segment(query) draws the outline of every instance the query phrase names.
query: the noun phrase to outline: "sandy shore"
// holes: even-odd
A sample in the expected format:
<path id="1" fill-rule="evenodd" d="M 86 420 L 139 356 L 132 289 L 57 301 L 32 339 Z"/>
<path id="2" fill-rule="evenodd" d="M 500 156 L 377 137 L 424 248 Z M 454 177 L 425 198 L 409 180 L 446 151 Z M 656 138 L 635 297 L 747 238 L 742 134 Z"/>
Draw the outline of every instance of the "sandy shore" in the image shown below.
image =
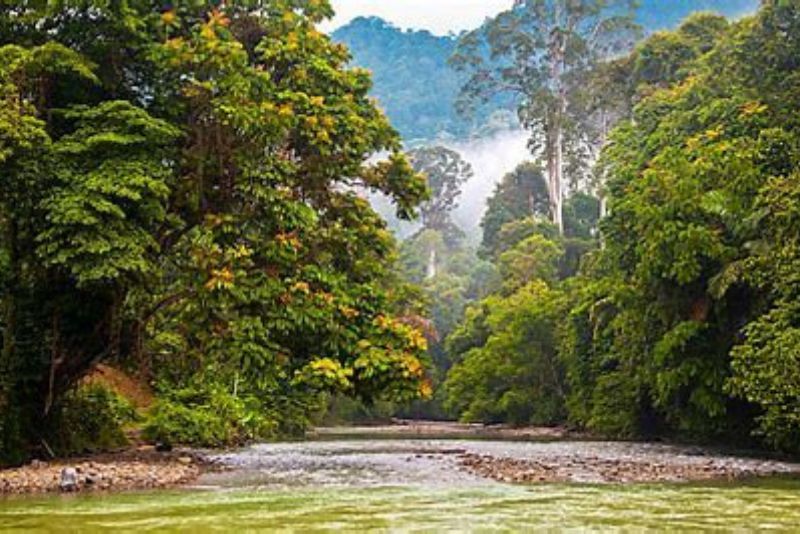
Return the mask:
<path id="1" fill-rule="evenodd" d="M 215 468 L 203 455 L 193 451 L 183 450 L 168 452 L 157 452 L 151 447 L 141 447 L 136 449 L 81 458 L 66 459 L 49 462 L 35 461 L 30 464 L 17 468 L 0 470 L 0 494 L 25 494 L 58 492 L 62 491 L 60 485 L 62 470 L 67 469 L 74 469 L 77 483 L 74 491 L 80 492 L 103 491 L 118 491 L 173 488 L 193 482 L 203 473 Z"/>

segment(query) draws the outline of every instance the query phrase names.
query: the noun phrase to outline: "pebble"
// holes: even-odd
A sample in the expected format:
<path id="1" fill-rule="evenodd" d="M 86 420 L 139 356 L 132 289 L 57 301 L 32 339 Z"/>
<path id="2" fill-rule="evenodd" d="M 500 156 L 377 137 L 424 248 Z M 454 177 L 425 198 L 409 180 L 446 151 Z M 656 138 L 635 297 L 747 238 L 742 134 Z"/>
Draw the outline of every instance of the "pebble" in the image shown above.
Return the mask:
<path id="1" fill-rule="evenodd" d="M 193 481 L 203 472 L 213 467 L 202 457 L 186 454 L 158 453 L 154 451 L 133 450 L 120 453 L 103 455 L 89 459 L 78 459 L 67 461 L 44 462 L 35 460 L 28 465 L 18 468 L 0 470 L 0 494 L 23 494 L 52 492 L 117 491 L 176 487 Z"/>
<path id="2" fill-rule="evenodd" d="M 666 463 L 622 458 L 616 459 L 604 459 L 595 457 L 571 458 L 556 455 L 535 460 L 496 457 L 468 453 L 459 455 L 458 462 L 462 469 L 479 476 L 501 482 L 518 484 L 580 482 L 589 481 L 604 483 L 628 483 L 681 482 L 719 480 L 735 480 L 758 476 L 769 476 L 787 473 L 785 466 L 766 461 L 753 465 L 746 465 L 742 462 L 725 458 L 696 460 L 682 461 L 678 459 Z M 693 454 L 687 456 L 694 457 L 702 455 Z"/>

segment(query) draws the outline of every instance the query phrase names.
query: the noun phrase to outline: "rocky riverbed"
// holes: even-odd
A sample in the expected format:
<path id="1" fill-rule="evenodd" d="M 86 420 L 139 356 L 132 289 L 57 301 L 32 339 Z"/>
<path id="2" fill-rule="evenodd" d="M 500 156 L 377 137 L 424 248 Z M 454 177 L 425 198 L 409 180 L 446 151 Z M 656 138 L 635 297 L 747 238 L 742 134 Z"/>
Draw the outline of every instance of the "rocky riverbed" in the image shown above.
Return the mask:
<path id="1" fill-rule="evenodd" d="M 211 486 L 272 488 L 313 487 L 406 487 L 410 486 L 479 487 L 496 483 L 525 485 L 541 483 L 578 484 L 623 484 L 728 481 L 779 475 L 800 476 L 800 464 L 722 453 L 708 449 L 661 444 L 589 441 L 514 441 L 442 439 L 355 439 L 346 438 L 296 443 L 264 444 L 220 455 L 217 460 L 230 469 L 222 473 L 203 477 L 200 482 Z"/>
<path id="2" fill-rule="evenodd" d="M 675 456 L 663 454 L 639 459 L 617 458 L 603 458 L 592 455 L 584 456 L 572 454 L 545 456 L 535 459 L 522 459 L 493 456 L 475 453 L 466 453 L 459 456 L 459 466 L 474 474 L 500 482 L 522 484 L 549 483 L 660 483 L 698 482 L 717 480 L 733 480 L 800 473 L 800 466 L 766 460 L 745 459 L 730 457 L 697 458 L 678 452 Z"/>
<path id="3" fill-rule="evenodd" d="M 120 452 L 50 462 L 36 461 L 19 468 L 0 470 L 0 494 L 26 494 L 68 491 L 73 492 L 116 491 L 171 488 L 194 482 L 203 473 L 215 468 L 203 455 L 193 451 L 158 452 L 149 446 Z"/>
<path id="4" fill-rule="evenodd" d="M 169 488 L 188 484 L 209 487 L 284 489 L 302 487 L 483 487 L 494 484 L 625 484 L 724 481 L 779 475 L 800 476 L 800 464 L 731 454 L 700 448 L 660 444 L 589 441 L 559 435 L 557 430 L 529 430 L 523 437 L 507 429 L 492 429 L 490 435 L 479 429 L 481 439 L 462 439 L 461 434 L 477 430 L 461 425 L 451 426 L 443 439 L 432 437 L 442 427 L 413 424 L 378 428 L 347 428 L 318 430 L 310 441 L 290 443 L 261 444 L 235 451 L 204 455 L 186 449 L 159 453 L 149 446 L 118 453 L 49 463 L 35 462 L 22 468 L 0 471 L 0 495 L 68 491 L 90 492 Z M 65 472 L 74 484 L 64 488 Z"/>

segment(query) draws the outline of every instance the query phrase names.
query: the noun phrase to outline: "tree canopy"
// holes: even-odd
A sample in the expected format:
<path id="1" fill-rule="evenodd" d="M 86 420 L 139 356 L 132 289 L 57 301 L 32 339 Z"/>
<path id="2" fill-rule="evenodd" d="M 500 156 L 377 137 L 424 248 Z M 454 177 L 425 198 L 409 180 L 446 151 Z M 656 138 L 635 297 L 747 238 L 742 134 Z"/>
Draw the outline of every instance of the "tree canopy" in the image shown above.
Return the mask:
<path id="1" fill-rule="evenodd" d="M 447 343 L 450 356 L 458 362 L 445 382 L 448 406 L 465 420 L 529 422 L 542 420 L 533 407 L 546 407 L 551 421 L 568 422 L 606 436 L 639 437 L 665 435 L 743 443 L 751 438 L 781 450 L 798 451 L 797 290 L 797 191 L 798 141 L 795 111 L 799 92 L 796 60 L 800 3 L 767 0 L 756 15 L 731 23 L 710 14 L 692 15 L 676 31 L 657 33 L 637 45 L 626 58 L 616 58 L 596 71 L 606 75 L 610 65 L 628 85 L 630 116 L 613 129 L 596 168 L 606 179 L 608 214 L 600 223 L 600 247 L 578 250 L 580 270 L 554 270 L 552 262 L 560 249 L 568 256 L 569 242 L 524 218 L 520 208 L 499 230 L 484 224 L 506 284 L 491 297 L 469 308 Z M 503 201 L 501 186 L 493 202 L 513 209 L 511 200 Z M 520 395 L 528 396 L 519 406 L 507 403 Z M 521 297 L 535 288 L 536 296 Z M 528 371 L 521 384 L 515 378 Z"/>
<path id="2" fill-rule="evenodd" d="M 426 340 L 416 328 L 403 321 L 403 310 L 388 290 L 388 259 L 394 252 L 394 240 L 370 205 L 356 194 L 356 186 L 382 192 L 392 198 L 401 217 L 409 218 L 426 195 L 425 183 L 402 154 L 399 136 L 368 96 L 372 81 L 366 71 L 348 67 L 349 53 L 314 27 L 332 13 L 329 3 L 319 0 L 239 2 L 216 8 L 201 2 L 173 2 L 158 12 L 149 1 L 69 2 L 9 5 L 0 15 L 0 89 L 4 103 L 0 116 L 0 253 L 2 360 L 0 367 L 1 456 L 10 461 L 45 446 L 61 399 L 98 361 L 130 362 L 165 394 L 154 432 L 167 440 L 170 414 L 218 389 L 254 406 L 268 424 L 243 430 L 244 434 L 300 427 L 321 392 L 340 392 L 366 399 L 415 397 L 426 390 L 422 363 Z M 383 162 L 367 162 L 377 151 L 390 153 Z"/>

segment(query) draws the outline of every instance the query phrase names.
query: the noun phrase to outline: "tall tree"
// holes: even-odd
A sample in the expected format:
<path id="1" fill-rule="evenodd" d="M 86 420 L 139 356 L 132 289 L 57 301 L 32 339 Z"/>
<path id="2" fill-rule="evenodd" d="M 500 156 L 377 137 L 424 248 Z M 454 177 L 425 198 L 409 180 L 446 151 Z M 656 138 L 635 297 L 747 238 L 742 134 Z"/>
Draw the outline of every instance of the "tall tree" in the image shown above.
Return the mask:
<path id="1" fill-rule="evenodd" d="M 348 68 L 349 53 L 315 28 L 332 10 L 325 0 L 263 0 L 210 6 L 204 2 L 177 0 L 158 13 L 149 0 L 91 1 L 14 4 L 0 13 L 0 42 L 20 41 L 0 48 L 0 280 L 2 352 L 0 356 L 0 461 L 38 445 L 61 399 L 98 361 L 128 357 L 149 376 L 152 364 L 166 394 L 187 386 L 212 387 L 250 400 L 276 424 L 303 425 L 303 407 L 320 392 L 333 390 L 370 400 L 383 395 L 414 396 L 423 391 L 425 338 L 405 321 L 386 286 L 396 244 L 379 216 L 352 191 L 358 186 L 384 193 L 394 201 L 399 217 L 410 218 L 427 189 L 402 152 L 399 136 L 367 95 L 372 83 L 366 70 Z M 374 164 L 367 161 L 375 152 L 389 152 L 387 160 Z"/>
<path id="2" fill-rule="evenodd" d="M 426 176 L 431 194 L 431 198 L 420 206 L 421 221 L 423 225 L 423 230 L 432 230 L 441 234 L 447 244 L 453 245 L 463 236 L 463 232 L 452 222 L 451 214 L 458 206 L 458 199 L 462 193 L 462 187 L 473 175 L 473 170 L 469 163 L 462 159 L 459 153 L 441 146 L 435 146 L 415 149 L 409 153 L 414 170 Z M 437 249 L 431 245 L 429 249 L 427 274 L 429 279 L 435 277 L 437 272 Z"/>
<path id="3" fill-rule="evenodd" d="M 530 218 L 538 219 L 545 218 L 549 215 L 549 206 L 547 182 L 539 166 L 531 162 L 526 162 L 521 164 L 513 171 L 505 175 L 495 188 L 494 192 L 487 202 L 487 209 L 483 216 L 481 223 L 483 234 L 481 249 L 481 254 L 487 256 L 498 256 L 502 247 L 498 241 L 502 229 L 506 224 L 523 219 Z"/>
<path id="4" fill-rule="evenodd" d="M 519 114 L 522 123 L 531 132 L 530 149 L 543 160 L 547 175 L 552 220 L 563 233 L 563 207 L 567 175 L 574 184 L 585 173 L 590 151 L 591 123 L 586 115 L 586 102 L 587 77 L 598 63 L 631 47 L 639 31 L 633 19 L 636 3 L 632 0 L 515 0 L 512 8 L 498 15 L 484 26 L 462 37 L 452 61 L 455 67 L 472 71 L 472 77 L 462 90 L 462 107 L 467 108 L 475 102 L 486 101 L 498 93 L 513 92 L 520 98 Z"/>
<path id="5" fill-rule="evenodd" d="M 462 193 L 462 187 L 474 175 L 471 165 L 463 159 L 458 152 L 441 146 L 417 148 L 408 153 L 414 170 L 426 176 L 431 195 L 431 199 L 420 205 L 421 222 L 427 229 L 444 230 L 451 222 L 450 215 L 458 206 L 458 199 Z"/>

